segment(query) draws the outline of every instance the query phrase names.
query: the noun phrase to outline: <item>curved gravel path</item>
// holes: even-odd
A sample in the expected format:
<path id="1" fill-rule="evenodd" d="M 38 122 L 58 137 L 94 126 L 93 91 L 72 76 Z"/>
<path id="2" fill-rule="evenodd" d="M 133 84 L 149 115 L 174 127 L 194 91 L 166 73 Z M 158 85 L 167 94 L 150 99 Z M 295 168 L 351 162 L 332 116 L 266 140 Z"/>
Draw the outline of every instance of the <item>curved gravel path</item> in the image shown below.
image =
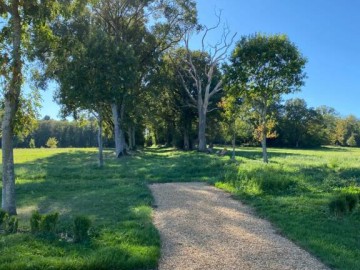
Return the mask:
<path id="1" fill-rule="evenodd" d="M 231 269 L 310 269 L 328 269 L 309 254 L 288 240 L 276 233 L 268 221 L 258 218 L 252 214 L 250 208 L 231 198 L 229 194 L 203 183 L 170 183 L 168 184 L 154 184 L 149 186 L 155 198 L 156 206 L 154 217 L 155 224 L 160 232 L 162 244 L 162 253 L 159 265 L 159 270 L 173 270 L 204 269 L 208 270 Z"/>

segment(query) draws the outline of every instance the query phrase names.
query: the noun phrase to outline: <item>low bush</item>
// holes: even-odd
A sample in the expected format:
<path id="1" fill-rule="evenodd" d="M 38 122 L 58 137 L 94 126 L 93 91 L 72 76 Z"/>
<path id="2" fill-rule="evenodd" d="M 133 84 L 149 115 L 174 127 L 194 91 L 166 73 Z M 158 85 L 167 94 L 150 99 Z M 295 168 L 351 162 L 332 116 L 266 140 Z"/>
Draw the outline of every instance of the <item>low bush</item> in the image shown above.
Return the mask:
<path id="1" fill-rule="evenodd" d="M 89 235 L 88 233 L 91 225 L 91 221 L 88 217 L 82 216 L 79 216 L 75 217 L 73 226 L 74 242 L 80 243 L 78 242 L 83 242 L 89 239 Z"/>
<path id="2" fill-rule="evenodd" d="M 34 233 L 38 233 L 40 231 L 40 227 L 41 219 L 42 217 L 38 211 L 34 211 L 31 216 L 30 220 L 30 224 L 31 232 Z"/>
<path id="3" fill-rule="evenodd" d="M 347 207 L 349 212 L 352 213 L 356 208 L 359 202 L 358 195 L 356 194 L 347 194 L 345 195 L 344 195 L 346 203 L 347 203 Z"/>
<path id="4" fill-rule="evenodd" d="M 357 194 L 342 194 L 342 195 L 334 197 L 329 203 L 329 207 L 330 213 L 331 213 L 336 216 L 339 217 L 346 215 L 346 214 L 354 212 L 357 206 L 359 201 L 358 196 Z"/>
<path id="5" fill-rule="evenodd" d="M 53 234 L 56 232 L 56 228 L 59 216 L 60 215 L 56 212 L 54 213 L 52 213 L 45 215 L 42 216 L 41 219 L 39 226 L 40 232 L 46 233 Z"/>
<path id="6" fill-rule="evenodd" d="M 4 210 L 0 209 L 0 228 L 3 228 L 4 230 L 5 223 L 8 215 Z"/>
<path id="7" fill-rule="evenodd" d="M 13 216 L 8 216 L 7 221 L 6 219 L 6 223 L 5 232 L 8 234 L 16 233 L 18 229 L 18 221 L 17 217 Z"/>

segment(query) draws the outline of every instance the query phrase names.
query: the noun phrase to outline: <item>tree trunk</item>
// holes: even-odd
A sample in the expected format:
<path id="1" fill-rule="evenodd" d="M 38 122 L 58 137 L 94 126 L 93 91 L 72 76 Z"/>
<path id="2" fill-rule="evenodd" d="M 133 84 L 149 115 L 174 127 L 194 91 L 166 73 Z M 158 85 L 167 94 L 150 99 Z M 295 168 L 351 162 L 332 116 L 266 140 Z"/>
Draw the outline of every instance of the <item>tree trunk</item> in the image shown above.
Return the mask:
<path id="1" fill-rule="evenodd" d="M 262 145 L 263 161 L 263 162 L 268 163 L 267 147 L 266 144 L 266 130 L 263 130 L 261 145 Z"/>
<path id="2" fill-rule="evenodd" d="M 115 149 L 116 157 L 118 158 L 124 155 L 125 150 L 124 135 L 120 125 L 120 118 L 118 112 L 118 105 L 114 103 L 112 104 L 111 105 L 112 110 L 114 125 L 114 131 Z"/>
<path id="3" fill-rule="evenodd" d="M 183 137 L 184 141 L 184 145 L 183 146 L 185 151 L 188 151 L 190 148 L 189 138 L 189 134 L 187 128 L 185 128 L 184 131 L 184 139 Z"/>
<path id="4" fill-rule="evenodd" d="M 132 150 L 133 148 L 133 143 L 132 138 L 133 140 L 132 135 L 132 127 L 129 127 L 128 130 L 128 135 L 129 149 Z"/>
<path id="5" fill-rule="evenodd" d="M 16 112 L 18 108 L 20 94 L 22 82 L 22 76 L 21 69 L 22 71 L 21 48 L 21 20 L 18 9 L 19 5 L 18 1 L 12 1 L 11 10 L 12 38 L 13 47 L 12 48 L 12 76 L 9 85 L 9 89 L 4 96 L 4 106 L 5 104 L 2 126 L 2 164 L 3 168 L 2 177 L 3 184 L 2 191 L 2 209 L 12 215 L 16 215 L 15 181 L 13 147 L 14 125 Z"/>
<path id="6" fill-rule="evenodd" d="M 204 107 L 202 105 L 199 109 L 199 121 L 198 140 L 198 151 L 202 152 L 206 152 L 207 147 L 206 146 L 206 109 L 202 108 Z"/>
<path id="7" fill-rule="evenodd" d="M 235 160 L 235 132 L 233 133 L 232 144 L 232 149 L 233 147 L 232 156 L 232 160 Z"/>
<path id="8" fill-rule="evenodd" d="M 132 129 L 131 136 L 132 138 L 133 150 L 136 150 L 136 146 L 135 131 L 135 126 L 133 126 Z"/>
<path id="9" fill-rule="evenodd" d="M 104 164 L 103 159 L 103 149 L 102 132 L 102 118 L 99 114 L 98 119 L 98 163 L 99 167 L 103 167 Z"/>

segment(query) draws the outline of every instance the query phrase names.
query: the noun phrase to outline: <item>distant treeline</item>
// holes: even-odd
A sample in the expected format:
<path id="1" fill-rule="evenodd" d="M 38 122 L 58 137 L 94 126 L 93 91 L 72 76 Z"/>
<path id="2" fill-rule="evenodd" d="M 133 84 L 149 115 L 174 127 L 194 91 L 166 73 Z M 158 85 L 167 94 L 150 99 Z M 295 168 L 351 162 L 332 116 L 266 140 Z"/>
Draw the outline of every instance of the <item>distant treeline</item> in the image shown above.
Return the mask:
<path id="1" fill-rule="evenodd" d="M 49 138 L 55 138 L 58 142 L 57 147 L 97 147 L 97 126 L 96 121 L 90 120 L 84 123 L 80 123 L 76 121 L 43 120 L 38 120 L 38 127 L 29 135 L 25 137 L 21 136 L 16 136 L 15 141 L 15 147 L 22 148 L 26 148 L 30 147 L 30 141 L 32 138 L 35 143 L 35 147 L 46 147 L 46 144 Z M 113 139 L 104 138 L 104 145 L 107 147 L 113 147 Z"/>
<path id="2" fill-rule="evenodd" d="M 270 146 L 282 147 L 305 148 L 318 147 L 322 145 L 335 145 L 355 147 L 360 146 L 360 120 L 354 116 L 340 117 L 333 108 L 325 106 L 314 108 L 308 107 L 303 99 L 293 99 L 286 102 L 275 110 L 276 114 L 272 131 L 273 135 L 267 140 Z M 14 140 L 15 147 L 22 148 L 31 148 L 31 140 L 35 143 L 35 147 L 45 147 L 49 138 L 56 138 L 58 147 L 97 147 L 97 133 L 98 129 L 96 120 L 92 119 L 84 121 L 67 121 L 53 120 L 46 117 L 39 121 L 36 129 L 26 137 L 19 135 Z M 162 145 L 173 146 L 179 148 L 183 148 L 183 138 L 181 126 L 177 125 L 175 118 L 165 117 L 149 128 L 139 127 L 136 133 L 136 144 L 141 146 Z M 207 136 L 209 142 L 215 144 L 227 144 L 231 143 L 231 137 L 225 121 L 221 120 L 221 111 L 209 117 L 209 129 Z M 259 145 L 255 135 L 256 131 L 251 122 L 251 118 L 238 118 L 236 125 L 236 145 Z M 190 148 L 195 149 L 197 142 L 197 135 L 196 131 L 197 123 L 195 118 L 188 118 Z M 113 136 L 104 134 L 104 147 L 114 147 Z M 126 142 L 128 138 L 125 132 Z"/>

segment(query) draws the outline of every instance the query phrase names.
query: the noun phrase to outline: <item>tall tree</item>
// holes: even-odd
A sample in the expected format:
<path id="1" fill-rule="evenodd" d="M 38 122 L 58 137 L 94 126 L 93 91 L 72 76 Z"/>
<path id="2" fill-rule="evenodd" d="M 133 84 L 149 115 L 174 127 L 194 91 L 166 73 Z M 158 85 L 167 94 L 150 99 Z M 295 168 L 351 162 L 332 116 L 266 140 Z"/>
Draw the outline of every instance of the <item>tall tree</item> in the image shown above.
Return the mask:
<path id="1" fill-rule="evenodd" d="M 115 89 L 116 93 L 113 98 L 111 106 L 113 116 L 115 140 L 116 144 L 116 155 L 119 156 L 123 154 L 125 149 L 124 122 L 128 100 L 135 98 L 146 80 L 146 76 L 157 58 L 167 49 L 179 41 L 187 29 L 196 23 L 196 6 L 194 1 L 188 0 L 172 0 L 162 1 L 158 0 L 136 1 L 127 1 L 101 0 L 93 7 L 98 18 L 98 22 L 103 26 L 104 30 L 109 36 L 113 37 L 115 43 L 122 43 L 126 44 L 132 48 L 137 59 L 138 66 L 137 75 L 133 77 L 138 81 L 133 86 L 123 89 Z"/>
<path id="2" fill-rule="evenodd" d="M 3 185 L 2 192 L 2 208 L 11 214 L 16 214 L 15 185 L 14 166 L 13 147 L 14 131 L 16 120 L 16 116 L 19 108 L 22 85 L 24 81 L 23 66 L 24 61 L 31 55 L 31 51 L 33 38 L 32 34 L 37 31 L 40 32 L 48 30 L 47 23 L 52 18 L 59 1 L 31 1 L 9 0 L 2 0 L 0 3 L 0 16 L 3 17 L 3 24 L 0 35 L 1 63 L 1 74 L 4 84 L 4 113 L 2 121 L 2 163 L 3 167 L 2 174 Z"/>
<path id="3" fill-rule="evenodd" d="M 278 35 L 268 36 L 259 34 L 249 36 L 245 36 L 237 43 L 230 59 L 231 63 L 226 69 L 226 73 L 227 83 L 230 90 L 235 96 L 244 97 L 245 101 L 251 104 L 258 120 L 258 127 L 263 153 L 263 161 L 268 162 L 266 139 L 268 132 L 268 122 L 271 117 L 271 113 L 270 108 L 280 102 L 282 95 L 298 91 L 304 84 L 305 75 L 304 70 L 306 60 L 301 54 L 295 45 L 284 35 Z"/>
<path id="4" fill-rule="evenodd" d="M 195 90 L 191 89 L 190 90 L 184 79 L 184 87 L 192 102 L 196 107 L 198 111 L 198 150 L 203 152 L 206 151 L 206 122 L 207 114 L 209 111 L 209 105 L 216 94 L 222 91 L 222 87 L 223 83 L 222 79 L 219 75 L 220 71 L 219 70 L 220 64 L 226 59 L 228 51 L 236 34 L 230 36 L 229 28 L 225 27 L 220 41 L 212 46 L 207 44 L 207 35 L 213 30 L 219 28 L 221 21 L 221 13 L 217 15 L 218 23 L 212 27 L 203 26 L 199 29 L 202 34 L 201 50 L 197 51 L 192 51 L 190 48 L 190 38 L 193 32 L 188 32 L 184 39 L 185 44 L 186 54 L 182 60 L 182 64 L 179 67 L 179 74 L 181 77 L 188 76 L 192 79 Z"/>

